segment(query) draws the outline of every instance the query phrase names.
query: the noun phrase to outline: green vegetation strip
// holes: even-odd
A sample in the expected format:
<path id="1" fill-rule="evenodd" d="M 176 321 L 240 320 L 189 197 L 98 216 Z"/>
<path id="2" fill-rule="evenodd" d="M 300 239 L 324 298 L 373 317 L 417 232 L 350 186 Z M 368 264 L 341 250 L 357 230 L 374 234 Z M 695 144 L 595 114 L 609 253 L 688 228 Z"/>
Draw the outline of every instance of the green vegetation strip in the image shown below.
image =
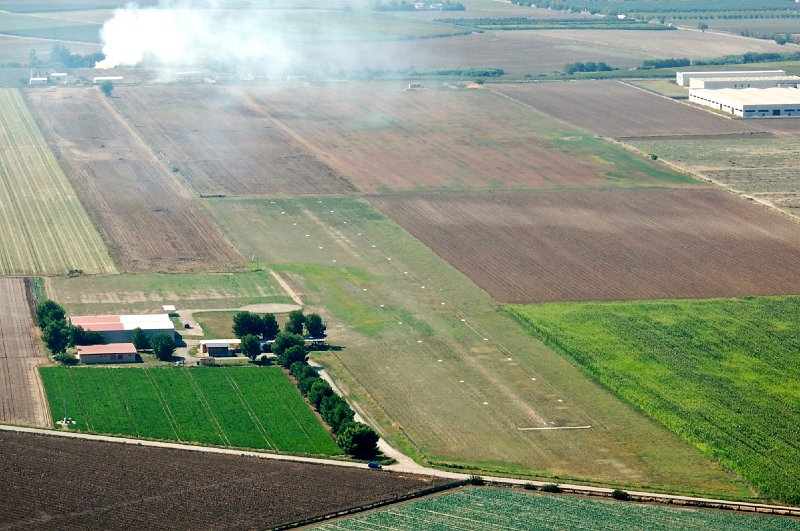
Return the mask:
<path id="1" fill-rule="evenodd" d="M 65 274 L 71 269 L 81 269 L 88 273 L 114 272 L 114 266 L 106 248 L 53 154 L 50 150 L 19 92 L 14 89 L 0 89 L 0 225 L 4 228 L 0 233 L 0 275 L 41 274 L 50 275 Z"/>
<path id="2" fill-rule="evenodd" d="M 797 520 L 779 517 L 747 515 L 707 510 L 691 510 L 564 496 L 519 493 L 511 491 L 481 488 L 461 490 L 352 518 L 337 521 L 318 528 L 324 530 L 390 529 L 395 530 L 440 529 L 478 530 L 491 529 L 531 530 L 550 529 L 569 530 L 573 529 L 658 530 L 709 529 L 744 530 L 799 530 L 800 524 Z"/>
<path id="3" fill-rule="evenodd" d="M 40 369 L 54 421 L 60 420 L 65 414 L 77 421 L 73 428 L 79 431 L 228 446 L 318 455 L 336 455 L 342 452 L 281 369 L 272 367 L 182 368 L 171 367 L 141 368 L 85 368 L 48 367 Z"/>
<path id="4" fill-rule="evenodd" d="M 711 456 L 744 476 L 766 496 L 792 503 L 800 503 L 800 446 L 800 364 L 797 354 L 800 349 L 800 331 L 796 318 L 800 309 L 800 297 L 779 297 L 692 301 L 596 303 L 558 303 L 535 306 L 512 306 L 509 311 L 546 343 L 575 361 L 589 375 L 631 404 L 652 416 Z"/>

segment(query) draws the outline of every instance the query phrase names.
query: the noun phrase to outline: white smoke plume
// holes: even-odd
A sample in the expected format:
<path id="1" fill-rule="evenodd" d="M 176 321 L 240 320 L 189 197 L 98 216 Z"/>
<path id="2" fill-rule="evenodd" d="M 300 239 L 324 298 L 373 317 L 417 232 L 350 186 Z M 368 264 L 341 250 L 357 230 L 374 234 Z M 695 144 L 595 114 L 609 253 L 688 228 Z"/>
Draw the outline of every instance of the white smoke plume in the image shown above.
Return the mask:
<path id="1" fill-rule="evenodd" d="M 234 68 L 256 62 L 270 70 L 281 71 L 287 68 L 292 62 L 290 49 L 282 33 L 264 27 L 265 16 L 249 17 L 246 10 L 236 12 L 220 9 L 215 5 L 206 1 L 174 2 L 163 1 L 156 7 L 141 7 L 136 4 L 128 4 L 123 8 L 115 10 L 113 17 L 105 23 L 101 31 L 105 59 L 96 64 L 96 68 L 113 68 L 119 66 L 135 66 L 143 63 L 147 65 L 173 67 L 199 66 L 211 62 L 222 63 Z"/>

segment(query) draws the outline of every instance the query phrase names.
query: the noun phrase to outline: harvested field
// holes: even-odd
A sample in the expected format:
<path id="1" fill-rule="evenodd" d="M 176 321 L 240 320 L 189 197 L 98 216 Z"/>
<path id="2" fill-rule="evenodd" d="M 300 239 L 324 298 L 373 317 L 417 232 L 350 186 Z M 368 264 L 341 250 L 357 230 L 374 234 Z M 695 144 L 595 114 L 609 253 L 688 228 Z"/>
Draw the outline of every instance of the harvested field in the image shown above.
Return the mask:
<path id="1" fill-rule="evenodd" d="M 62 88 L 26 91 L 28 102 L 53 151 L 57 153 L 74 187 L 118 264 L 126 271 L 179 270 L 213 270 L 234 269 L 242 266 L 243 260 L 191 198 L 189 193 L 116 114 L 97 88 Z"/>
<path id="2" fill-rule="evenodd" d="M 442 480 L 406 474 L 382 473 L 362 469 L 267 460 L 253 458 L 5 432 L 0 432 L 3 458 L 0 462 L 0 506 L 4 527 L 12 529 L 37 529 L 57 527 L 61 529 L 264 529 L 397 497 L 446 483 Z"/>
<path id="3" fill-rule="evenodd" d="M 225 88 L 194 86 L 121 88 L 116 92 L 120 97 L 117 105 L 135 127 L 180 170 L 199 194 L 247 195 L 252 194 L 275 196 L 344 193 L 354 191 L 352 185 L 319 160 L 269 118 L 263 110 L 243 97 L 237 89 Z"/>
<path id="4" fill-rule="evenodd" d="M 80 269 L 88 273 L 114 272 L 114 266 L 100 236 L 87 215 L 71 185 L 45 141 L 19 91 L 12 89 L 0 89 L 0 227 L 0 274 L 67 274 L 70 269 Z"/>
<path id="5" fill-rule="evenodd" d="M 698 109 L 689 105 L 652 94 L 617 81 L 580 81 L 507 85 L 498 86 L 496 90 L 554 117 L 602 136 L 609 137 L 658 135 L 742 133 L 765 130 L 748 121 L 732 120 Z"/>
<path id="6" fill-rule="evenodd" d="M 720 190 L 672 191 L 668 190 L 640 191 L 575 192 L 414 195 L 373 197 L 371 202 L 502 302 L 530 302 L 724 297 L 752 295 L 800 294 L 800 273 L 795 266 L 800 260 L 800 225 Z"/>
<path id="7" fill-rule="evenodd" d="M 248 89 L 260 106 L 313 150 L 318 157 L 354 183 L 359 190 L 369 192 L 439 190 L 561 189 L 565 188 L 697 186 L 698 182 L 612 144 L 556 121 L 515 101 L 487 90 L 455 89 L 441 87 L 412 91 L 397 83 L 360 84 L 356 93 L 348 86 L 311 86 L 284 90 L 266 87 Z"/>
<path id="8" fill-rule="evenodd" d="M 101 51 L 98 44 L 78 43 L 45 39 L 28 38 L 5 35 L 0 35 L 0 64 L 13 63 L 19 63 L 23 65 L 27 65 L 29 60 L 29 53 L 31 49 L 35 50 L 39 58 L 44 59 L 50 58 L 49 57 L 53 44 L 60 44 L 66 46 L 74 53 L 85 55 Z M 29 77 L 30 69 L 28 68 L 25 76 L 19 76 L 25 78 L 25 83 L 19 84 L 27 84 L 27 77 Z"/>
<path id="9" fill-rule="evenodd" d="M 0 422 L 49 427 L 51 421 L 43 386 L 36 367 L 48 363 L 38 338 L 38 333 L 33 320 L 30 300 L 28 294 L 27 280 L 20 278 L 0 278 Z"/>

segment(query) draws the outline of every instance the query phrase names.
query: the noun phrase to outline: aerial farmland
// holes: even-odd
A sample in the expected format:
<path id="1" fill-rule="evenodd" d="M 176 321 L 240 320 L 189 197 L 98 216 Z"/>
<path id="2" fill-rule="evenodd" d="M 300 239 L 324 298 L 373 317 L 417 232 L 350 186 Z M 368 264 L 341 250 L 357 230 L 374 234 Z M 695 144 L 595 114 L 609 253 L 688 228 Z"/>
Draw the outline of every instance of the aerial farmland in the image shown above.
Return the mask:
<path id="1" fill-rule="evenodd" d="M 800 39 L 784 29 L 800 12 L 790 1 L 626 2 L 566 0 L 549 8 L 482 0 L 417 3 L 298 0 L 172 4 L 81 0 L 42 2 L 0 1 L 0 434 L 8 459 L 0 490 L 15 493 L 0 503 L 0 519 L 20 528 L 48 527 L 58 517 L 65 528 L 245 528 L 326 524 L 325 529 L 530 526 L 532 521 L 561 528 L 637 526 L 795 529 L 800 512 L 797 486 L 798 324 L 800 229 L 795 150 L 800 118 L 737 119 L 692 102 L 674 77 L 679 70 L 800 70 Z M 160 333 L 135 332 L 100 367 L 74 355 L 104 337 L 91 323 L 161 319 Z M 653 507 L 659 502 L 731 509 L 721 512 Z M 178 497 L 186 504 L 180 515 L 166 520 Z"/>

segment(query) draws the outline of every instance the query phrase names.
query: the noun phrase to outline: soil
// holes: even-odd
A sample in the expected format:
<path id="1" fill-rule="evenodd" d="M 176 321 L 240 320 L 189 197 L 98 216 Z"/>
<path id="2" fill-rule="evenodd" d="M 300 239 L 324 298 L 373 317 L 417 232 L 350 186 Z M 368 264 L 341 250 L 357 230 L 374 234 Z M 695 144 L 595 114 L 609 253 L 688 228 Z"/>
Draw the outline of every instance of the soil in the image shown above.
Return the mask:
<path id="1" fill-rule="evenodd" d="M 800 273 L 794 265 L 800 260 L 800 225 L 722 190 L 621 190 L 603 191 L 530 192 L 479 194 L 395 195 L 370 198 L 372 203 L 503 303 L 537 303 L 553 301 L 572 301 L 723 297 L 800 294 Z"/>
<path id="2" fill-rule="evenodd" d="M 95 88 L 73 88 L 59 87 L 24 92 L 28 103 L 51 148 L 56 153 L 80 199 L 99 231 L 116 263 L 127 271 L 153 271 L 222 270 L 241 268 L 244 260 L 227 241 L 219 230 L 193 201 L 189 193 L 178 180 L 140 139 L 120 119 L 101 92 Z"/>
<path id="3" fill-rule="evenodd" d="M 51 419 L 42 383 L 38 373 L 38 366 L 49 363 L 38 337 L 38 332 L 33 320 L 30 300 L 26 284 L 29 280 L 18 278 L 0 278 L 0 422 L 18 424 L 49 427 Z"/>
<path id="4" fill-rule="evenodd" d="M 225 455 L 7 432 L 0 432 L 0 445 L 3 449 L 3 458 L 0 462 L 0 508 L 4 529 L 218 529 L 260 529 L 273 527 L 394 498 L 444 483 L 448 480 L 391 472 Z"/>

